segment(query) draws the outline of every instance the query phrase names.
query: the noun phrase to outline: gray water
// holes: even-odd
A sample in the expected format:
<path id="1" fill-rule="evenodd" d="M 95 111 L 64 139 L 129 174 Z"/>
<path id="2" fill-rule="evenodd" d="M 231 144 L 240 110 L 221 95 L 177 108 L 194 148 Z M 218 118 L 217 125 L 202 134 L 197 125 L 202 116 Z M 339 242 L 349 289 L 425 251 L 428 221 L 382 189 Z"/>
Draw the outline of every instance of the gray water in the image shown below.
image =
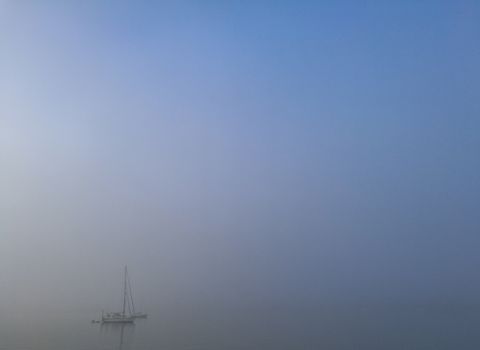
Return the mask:
<path id="1" fill-rule="evenodd" d="M 367 306 L 338 305 L 306 309 L 284 308 L 243 308 L 238 310 L 188 309 L 153 310 L 147 320 L 136 320 L 135 325 L 104 325 L 91 323 L 91 319 L 98 316 L 89 311 L 49 314 L 3 314 L 0 323 L 0 349 L 76 350 L 87 349 L 128 349 L 135 350 L 158 349 L 173 350 L 220 349 L 410 349 L 478 349 L 480 345 L 480 308 L 471 306 L 423 306 L 419 305 Z"/>

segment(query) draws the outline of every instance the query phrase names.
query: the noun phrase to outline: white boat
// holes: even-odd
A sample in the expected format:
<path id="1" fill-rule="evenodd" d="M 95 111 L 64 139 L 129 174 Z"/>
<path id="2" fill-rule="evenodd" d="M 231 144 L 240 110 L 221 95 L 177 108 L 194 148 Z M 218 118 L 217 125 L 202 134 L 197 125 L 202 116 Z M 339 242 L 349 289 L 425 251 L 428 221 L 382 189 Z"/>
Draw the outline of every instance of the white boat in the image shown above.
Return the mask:
<path id="1" fill-rule="evenodd" d="M 128 314 L 126 313 L 126 309 L 128 301 L 127 296 L 127 279 L 128 277 L 127 272 L 127 268 L 125 265 L 124 284 L 123 307 L 122 312 L 114 312 L 104 313 L 102 310 L 102 316 L 101 323 L 119 323 L 121 324 L 126 323 L 133 323 L 135 318 L 130 313 Z"/>

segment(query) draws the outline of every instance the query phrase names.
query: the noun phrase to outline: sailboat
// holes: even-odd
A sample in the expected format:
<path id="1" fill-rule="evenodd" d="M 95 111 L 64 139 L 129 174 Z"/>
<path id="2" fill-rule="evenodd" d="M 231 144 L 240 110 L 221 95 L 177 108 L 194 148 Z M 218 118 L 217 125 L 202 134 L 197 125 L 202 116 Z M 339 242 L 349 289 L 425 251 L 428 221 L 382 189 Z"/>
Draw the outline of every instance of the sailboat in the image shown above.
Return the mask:
<path id="1" fill-rule="evenodd" d="M 126 273 L 126 278 L 128 286 L 129 298 L 128 306 L 130 313 L 131 317 L 136 318 L 142 318 L 144 319 L 148 317 L 147 313 L 141 312 L 136 312 L 133 297 L 131 282 L 127 272 Z"/>
<path id="2" fill-rule="evenodd" d="M 126 314 L 126 309 L 128 301 L 127 296 L 128 298 L 127 281 L 128 276 L 127 272 L 127 268 L 125 265 L 124 280 L 123 306 L 122 312 L 104 313 L 102 310 L 102 316 L 101 323 L 133 323 L 135 318 L 130 314 Z"/>

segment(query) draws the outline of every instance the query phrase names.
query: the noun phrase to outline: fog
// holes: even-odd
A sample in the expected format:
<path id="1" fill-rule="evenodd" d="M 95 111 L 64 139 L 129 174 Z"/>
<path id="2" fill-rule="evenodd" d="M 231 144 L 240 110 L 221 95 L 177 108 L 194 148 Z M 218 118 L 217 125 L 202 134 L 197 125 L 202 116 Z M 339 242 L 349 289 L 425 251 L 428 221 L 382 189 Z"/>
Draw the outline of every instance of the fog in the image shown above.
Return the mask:
<path id="1" fill-rule="evenodd" d="M 5 1 L 0 1 L 0 310 L 4 312 L 58 312 L 84 310 L 94 313 L 120 307 L 123 266 L 129 266 L 137 305 L 147 310 L 220 310 L 266 308 L 301 310 L 333 303 L 480 303 L 479 263 L 480 127 L 480 90 L 478 5 L 473 2 L 400 2 L 394 5 L 368 3 L 252 2 L 237 5 L 209 2 L 131 2 Z"/>

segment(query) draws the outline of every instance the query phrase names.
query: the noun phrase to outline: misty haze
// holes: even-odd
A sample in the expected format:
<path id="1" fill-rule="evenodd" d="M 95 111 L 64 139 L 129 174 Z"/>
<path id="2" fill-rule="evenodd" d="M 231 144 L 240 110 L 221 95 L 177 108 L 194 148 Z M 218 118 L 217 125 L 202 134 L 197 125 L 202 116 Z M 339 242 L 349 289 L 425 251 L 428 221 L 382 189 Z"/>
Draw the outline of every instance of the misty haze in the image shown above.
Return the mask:
<path id="1" fill-rule="evenodd" d="M 0 0 L 0 349 L 14 350 L 149 349 L 182 350 L 381 349 L 480 349 L 480 45 L 480 3 L 473 1 L 120 1 Z"/>

